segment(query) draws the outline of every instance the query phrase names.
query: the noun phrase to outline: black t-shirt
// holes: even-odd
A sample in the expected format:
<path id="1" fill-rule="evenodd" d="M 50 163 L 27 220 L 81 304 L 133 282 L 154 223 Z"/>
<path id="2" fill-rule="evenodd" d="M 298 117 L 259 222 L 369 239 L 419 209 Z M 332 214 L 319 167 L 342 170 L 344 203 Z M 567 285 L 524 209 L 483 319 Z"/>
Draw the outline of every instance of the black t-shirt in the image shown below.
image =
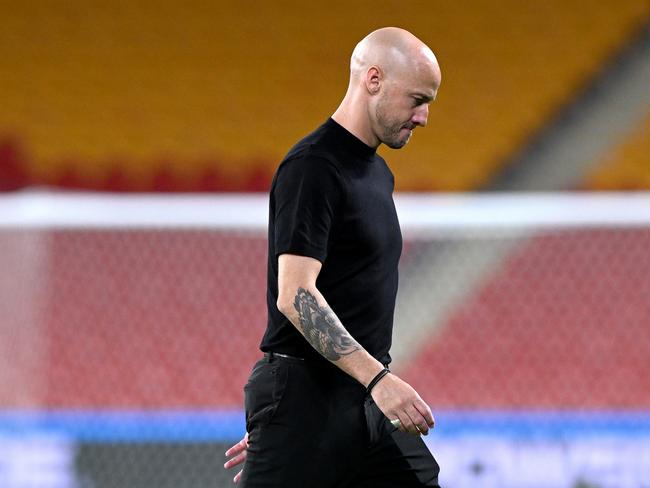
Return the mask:
<path id="1" fill-rule="evenodd" d="M 398 282 L 398 263 L 402 246 L 402 239 L 393 199 L 394 178 L 386 163 L 375 151 L 330 118 L 323 125 L 296 144 L 282 161 L 273 179 L 270 195 L 268 245 L 268 325 L 261 344 L 261 350 L 288 354 L 318 361 L 326 361 L 304 338 L 290 321 L 277 309 L 278 287 L 278 256 L 285 253 L 307 256 L 317 259 L 323 264 L 315 285 L 351 335 L 373 356 L 384 363 L 390 362 L 389 350 L 391 345 L 393 318 Z"/>

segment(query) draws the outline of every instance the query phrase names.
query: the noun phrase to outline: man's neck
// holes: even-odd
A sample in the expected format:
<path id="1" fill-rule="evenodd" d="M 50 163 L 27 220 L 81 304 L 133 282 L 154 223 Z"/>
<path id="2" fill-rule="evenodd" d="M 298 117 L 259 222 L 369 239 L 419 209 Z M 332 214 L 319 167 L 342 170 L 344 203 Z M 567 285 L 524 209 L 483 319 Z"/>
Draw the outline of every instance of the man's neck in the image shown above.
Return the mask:
<path id="1" fill-rule="evenodd" d="M 376 148 L 381 144 L 370 128 L 370 125 L 366 115 L 361 113 L 358 109 L 354 110 L 353 106 L 360 107 L 360 104 L 350 100 L 350 96 L 346 94 L 346 96 L 331 117 L 336 122 L 360 140 L 369 147 Z"/>

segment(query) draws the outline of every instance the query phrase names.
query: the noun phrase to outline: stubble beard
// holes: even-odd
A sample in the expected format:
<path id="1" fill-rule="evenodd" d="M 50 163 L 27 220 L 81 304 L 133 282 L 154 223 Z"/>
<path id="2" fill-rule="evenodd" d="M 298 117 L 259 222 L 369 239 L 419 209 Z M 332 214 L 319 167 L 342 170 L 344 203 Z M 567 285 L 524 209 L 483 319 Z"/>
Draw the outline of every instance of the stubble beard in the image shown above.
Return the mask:
<path id="1" fill-rule="evenodd" d="M 405 123 L 392 121 L 391 120 L 382 100 L 377 106 L 376 111 L 376 117 L 381 133 L 379 136 L 380 141 L 393 149 L 399 149 L 405 146 L 410 139 L 412 133 L 410 130 L 407 135 L 403 136 L 401 132 L 405 127 Z"/>

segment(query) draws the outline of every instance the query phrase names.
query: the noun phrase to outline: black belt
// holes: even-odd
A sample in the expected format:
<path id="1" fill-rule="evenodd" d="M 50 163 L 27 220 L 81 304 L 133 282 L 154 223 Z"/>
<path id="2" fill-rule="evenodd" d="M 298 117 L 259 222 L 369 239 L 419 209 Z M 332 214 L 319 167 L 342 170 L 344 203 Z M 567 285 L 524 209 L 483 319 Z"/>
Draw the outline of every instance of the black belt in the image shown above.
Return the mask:
<path id="1" fill-rule="evenodd" d="M 286 354 L 274 352 L 265 352 L 264 357 L 270 362 L 277 360 L 288 360 L 292 361 L 305 362 L 304 358 L 294 356 Z"/>
<path id="2" fill-rule="evenodd" d="M 299 357 L 286 354 L 282 353 L 272 352 L 264 352 L 264 357 L 268 362 L 272 362 L 275 360 L 281 360 L 312 364 L 313 366 L 314 362 L 310 363 L 304 358 Z M 387 363 L 382 365 L 387 369 L 389 369 L 389 364 Z M 323 361 L 322 364 L 329 364 L 325 361 Z M 317 365 L 321 362 L 317 363 Z"/>

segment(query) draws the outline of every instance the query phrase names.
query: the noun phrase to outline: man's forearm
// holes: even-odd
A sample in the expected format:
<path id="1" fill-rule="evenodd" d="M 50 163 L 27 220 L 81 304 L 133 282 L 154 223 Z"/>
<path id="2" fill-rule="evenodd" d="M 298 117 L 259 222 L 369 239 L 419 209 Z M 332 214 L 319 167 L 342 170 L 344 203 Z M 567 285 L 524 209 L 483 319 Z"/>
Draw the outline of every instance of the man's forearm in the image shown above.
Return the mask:
<path id="1" fill-rule="evenodd" d="M 327 306 L 320 306 L 314 294 L 303 288 L 298 288 L 294 300 L 293 307 L 296 312 L 300 328 L 307 341 L 321 354 L 327 359 L 334 362 L 361 349 L 361 347 L 343 326 L 334 312 Z M 294 317 L 290 317 L 293 323 L 297 325 Z"/>
<path id="2" fill-rule="evenodd" d="M 349 333 L 318 291 L 299 287 L 296 292 L 292 306 L 286 306 L 282 311 L 305 338 L 320 354 L 356 379 L 365 386 L 384 366 L 369 354 Z"/>

